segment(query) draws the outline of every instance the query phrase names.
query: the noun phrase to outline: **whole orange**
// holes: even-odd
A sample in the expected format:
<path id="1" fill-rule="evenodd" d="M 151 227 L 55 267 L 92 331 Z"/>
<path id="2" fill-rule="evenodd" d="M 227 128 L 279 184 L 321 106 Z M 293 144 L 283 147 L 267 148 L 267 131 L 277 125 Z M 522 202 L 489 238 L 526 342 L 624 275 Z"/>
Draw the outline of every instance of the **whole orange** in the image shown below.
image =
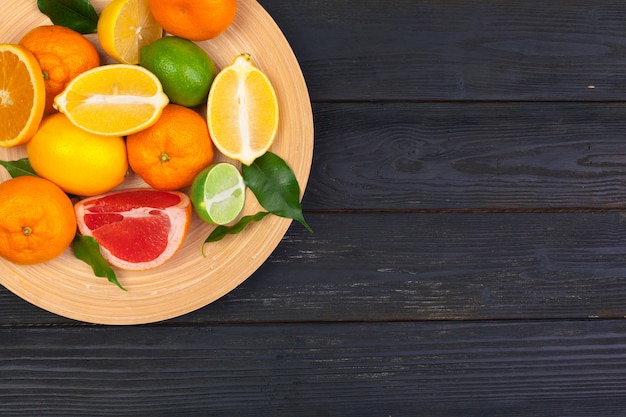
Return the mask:
<path id="1" fill-rule="evenodd" d="M 26 34 L 18 43 L 31 51 L 38 61 L 43 73 L 46 92 L 46 102 L 45 113 L 54 112 L 53 101 L 56 96 L 61 93 L 73 78 L 85 71 L 100 66 L 100 59 L 97 49 L 86 37 L 71 29 L 57 25 L 50 25 L 36 27 Z"/>
<path id="2" fill-rule="evenodd" d="M 149 185 L 155 189 L 169 191 L 177 190 L 191 185 L 196 175 L 212 162 L 214 154 L 212 142 L 209 135 L 207 124 L 203 117 L 193 110 L 179 105 L 169 104 L 163 110 L 161 117 L 154 125 L 134 134 L 128 135 L 126 141 L 128 160 L 131 169 Z"/>
<path id="3" fill-rule="evenodd" d="M 58 256 L 65 251 L 72 241 L 76 233 L 77 224 L 72 203 L 68 196 L 55 184 L 42 178 L 31 176 L 21 176 L 6 181 L 0 184 L 0 256 L 14 263 L 21 264 L 31 264 L 45 262 Z"/>
<path id="4" fill-rule="evenodd" d="M 163 28 L 166 32 L 189 40 L 200 41 L 211 39 L 219 35 L 229 27 L 235 18 L 237 6 L 236 0 L 149 0 L 150 9 L 155 19 Z"/>

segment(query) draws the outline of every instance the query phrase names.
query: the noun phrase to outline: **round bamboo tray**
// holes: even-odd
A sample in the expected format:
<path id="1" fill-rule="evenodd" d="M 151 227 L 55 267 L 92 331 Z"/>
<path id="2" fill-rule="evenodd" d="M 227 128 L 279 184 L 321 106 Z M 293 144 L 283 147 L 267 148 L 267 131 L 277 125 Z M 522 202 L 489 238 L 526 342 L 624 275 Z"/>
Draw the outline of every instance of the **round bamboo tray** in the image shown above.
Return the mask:
<path id="1" fill-rule="evenodd" d="M 119 325 L 144 324 L 170 319 L 203 307 L 225 295 L 251 276 L 267 259 L 280 242 L 292 221 L 271 215 L 249 226 L 241 234 L 228 236 L 219 242 L 207 244 L 204 257 L 202 253 L 203 243 L 213 227 L 201 221 L 194 214 L 187 239 L 177 254 L 163 266 L 149 271 L 135 272 L 116 270 L 117 277 L 127 291 L 122 291 L 104 278 L 96 277 L 89 266 L 75 258 L 69 249 L 59 257 L 47 263 L 25 266 L 15 265 L 0 258 L 0 283 L 21 298 L 43 309 L 68 318 L 91 323 Z M 296 57 L 280 29 L 266 11 L 254 0 L 239 0 L 236 18 L 230 28 L 215 39 L 197 43 L 208 52 L 219 68 L 229 65 L 237 54 L 249 53 L 257 66 L 267 74 L 275 87 L 279 102 L 280 120 L 279 131 L 271 150 L 286 160 L 295 173 L 303 194 L 310 173 L 314 141 L 312 110 L 306 84 Z M 16 0 L 0 15 L 0 43 L 16 43 L 33 27 L 50 24 L 50 20 L 38 10 L 35 0 Z M 14 160 L 27 156 L 24 147 L 0 149 L 0 160 Z M 248 191 L 244 216 L 262 210 L 252 193 Z M 128 179 L 120 188 L 146 186 L 143 182 L 131 173 Z M 91 0 L 99 13 L 109 1 L 103 0 Z M 11 177 L 0 167 L 0 182 Z M 86 35 L 98 48 L 96 35 Z M 101 51 L 103 63 L 112 62 Z M 218 153 L 216 160 L 227 160 Z"/>

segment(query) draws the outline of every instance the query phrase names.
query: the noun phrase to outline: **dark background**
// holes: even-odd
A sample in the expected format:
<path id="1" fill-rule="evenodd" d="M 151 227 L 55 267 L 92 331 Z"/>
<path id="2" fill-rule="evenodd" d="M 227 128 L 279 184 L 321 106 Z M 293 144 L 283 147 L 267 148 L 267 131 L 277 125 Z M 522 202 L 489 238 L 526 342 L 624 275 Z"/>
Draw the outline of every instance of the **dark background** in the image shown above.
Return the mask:
<path id="1" fill-rule="evenodd" d="M 553 0 L 488 1 L 342 0 L 304 1 L 260 0 L 284 32 L 300 62 L 310 90 L 316 131 L 313 167 L 302 206 L 314 235 L 295 222 L 275 251 L 257 273 L 224 298 L 193 313 L 161 323 L 129 327 L 88 325 L 47 313 L 0 288 L 0 416 L 336 416 L 623 416 L 626 408 L 626 202 L 626 6 L 623 1 Z"/>

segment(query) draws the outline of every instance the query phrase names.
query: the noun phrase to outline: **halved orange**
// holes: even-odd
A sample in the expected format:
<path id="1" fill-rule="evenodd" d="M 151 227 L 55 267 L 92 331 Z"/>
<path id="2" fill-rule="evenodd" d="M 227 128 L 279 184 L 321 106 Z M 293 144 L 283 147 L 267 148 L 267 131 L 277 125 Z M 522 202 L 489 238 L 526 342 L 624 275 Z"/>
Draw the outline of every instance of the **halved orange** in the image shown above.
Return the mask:
<path id="1" fill-rule="evenodd" d="M 43 116 L 45 105 L 45 89 L 44 80 L 41 69 L 34 55 L 22 46 L 10 44 L 0 44 L 0 147 L 13 147 L 27 142 L 36 133 Z"/>
<path id="2" fill-rule="evenodd" d="M 103 9 L 98 22 L 98 39 L 104 51 L 110 56 L 121 63 L 132 64 L 138 64 L 140 59 L 140 51 L 142 47 L 150 44 L 162 36 L 163 30 L 154 18 L 150 9 L 148 0 L 114 0 Z"/>
<path id="3" fill-rule="evenodd" d="M 254 160 L 265 153 L 271 146 L 277 134 L 279 121 L 279 108 L 276 93 L 268 77 L 258 68 L 253 64 L 249 54 L 242 54 L 237 56 L 232 64 L 220 71 L 213 82 L 208 96 L 207 119 L 212 140 L 221 153 L 230 158 L 248 165 L 252 164 Z"/>
<path id="4" fill-rule="evenodd" d="M 63 92 L 55 98 L 55 108 L 66 115 L 72 123 L 90 132 L 103 135 L 116 136 L 122 136 L 137 132 L 150 126 L 158 120 L 164 107 L 168 104 L 169 100 L 163 91 L 161 83 L 154 74 L 140 66 L 127 64 L 113 64 L 98 67 L 85 72 L 74 78 Z"/>

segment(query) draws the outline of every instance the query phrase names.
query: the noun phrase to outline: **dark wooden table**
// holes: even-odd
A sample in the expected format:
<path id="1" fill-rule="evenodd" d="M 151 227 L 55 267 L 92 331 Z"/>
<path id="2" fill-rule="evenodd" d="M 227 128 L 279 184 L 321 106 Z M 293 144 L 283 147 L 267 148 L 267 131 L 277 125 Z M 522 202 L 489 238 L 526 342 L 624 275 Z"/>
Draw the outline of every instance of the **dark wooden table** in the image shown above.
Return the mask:
<path id="1" fill-rule="evenodd" d="M 196 312 L 161 323 L 126 327 L 88 325 L 47 313 L 0 288 L 0 416 L 532 416 L 624 416 L 626 412 L 626 58 L 626 6 L 623 1 L 549 0 L 490 1 L 342 0 L 305 1 L 260 0 L 291 42 L 310 89 L 316 131 L 313 167 L 303 206 L 314 235 L 295 223 L 267 262 L 248 280 L 224 298 Z"/>

